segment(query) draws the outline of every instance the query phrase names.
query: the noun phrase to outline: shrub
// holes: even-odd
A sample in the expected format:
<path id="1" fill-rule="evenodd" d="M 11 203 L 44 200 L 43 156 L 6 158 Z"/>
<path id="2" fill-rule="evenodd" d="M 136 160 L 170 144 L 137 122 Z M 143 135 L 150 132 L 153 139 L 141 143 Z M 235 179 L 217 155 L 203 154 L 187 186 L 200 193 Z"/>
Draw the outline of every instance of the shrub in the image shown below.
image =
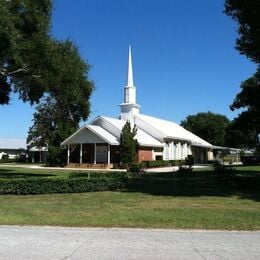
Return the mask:
<path id="1" fill-rule="evenodd" d="M 192 155 L 188 155 L 185 160 L 185 164 L 190 166 L 194 165 L 194 156 Z"/>
<path id="2" fill-rule="evenodd" d="M 47 162 L 47 166 L 59 166 L 63 167 L 66 163 L 67 154 L 66 149 L 59 146 L 54 146 L 50 145 L 48 148 Z"/>
<path id="3" fill-rule="evenodd" d="M 144 163 L 132 163 L 129 168 L 129 172 L 136 174 L 140 173 L 145 167 L 147 165 Z"/>
<path id="4" fill-rule="evenodd" d="M 170 165 L 172 166 L 176 166 L 177 164 L 176 160 L 169 160 Z"/>
<path id="5" fill-rule="evenodd" d="M 170 166 L 170 162 L 168 161 L 161 160 L 158 160 L 154 161 L 144 161 L 143 164 L 144 162 L 147 168 L 161 167 L 166 166 Z"/>
<path id="6" fill-rule="evenodd" d="M 39 194 L 62 193 L 76 193 L 85 192 L 102 191 L 115 190 L 120 189 L 125 187 L 127 181 L 126 177 L 116 178 L 105 178 L 105 177 L 89 179 L 85 177 L 79 178 L 72 178 L 66 179 L 50 178 L 24 179 L 0 180 L 0 194 L 13 194 L 20 195 Z"/>
<path id="7" fill-rule="evenodd" d="M 187 167 L 183 166 L 185 167 L 182 166 L 180 167 L 179 168 L 178 173 L 182 174 L 186 174 L 191 173 L 193 169 L 192 166 L 185 166 Z"/>
<path id="8" fill-rule="evenodd" d="M 83 171 L 79 171 L 75 172 L 71 172 L 69 175 L 69 178 L 86 178 L 86 177 L 90 179 L 93 178 L 101 178 L 105 177 L 110 178 L 125 178 L 127 176 L 125 172 L 99 172 L 91 171 L 87 172 Z"/>
<path id="9" fill-rule="evenodd" d="M 11 163 L 16 161 L 13 159 L 2 159 L 4 158 L 0 159 L 0 163 Z"/>
<path id="10" fill-rule="evenodd" d="M 157 160 L 155 161 L 143 161 L 143 163 L 145 163 L 146 168 L 162 167 L 171 166 L 181 166 L 185 164 L 185 161 L 183 160 Z"/>
<path id="11" fill-rule="evenodd" d="M 214 170 L 218 177 L 227 177 L 231 174 L 234 174 L 236 170 L 235 169 L 235 168 L 229 166 L 225 166 L 218 161 L 215 161 L 213 165 L 214 166 Z"/>

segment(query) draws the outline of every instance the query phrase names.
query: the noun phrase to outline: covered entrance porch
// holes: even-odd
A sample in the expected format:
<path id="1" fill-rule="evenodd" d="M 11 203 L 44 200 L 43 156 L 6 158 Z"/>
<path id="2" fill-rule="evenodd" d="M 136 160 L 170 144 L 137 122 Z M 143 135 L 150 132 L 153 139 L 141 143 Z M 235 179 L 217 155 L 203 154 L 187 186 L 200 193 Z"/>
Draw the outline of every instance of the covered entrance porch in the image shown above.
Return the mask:
<path id="1" fill-rule="evenodd" d="M 67 150 L 67 167 L 71 167 L 76 168 L 74 167 L 87 168 L 112 168 L 114 163 L 119 163 L 120 158 L 119 155 L 119 146 L 111 145 L 107 143 L 81 143 L 79 144 L 74 144 L 68 145 Z"/>
<path id="2" fill-rule="evenodd" d="M 96 168 L 103 169 L 112 168 L 114 163 L 119 163 L 120 158 L 119 149 L 119 143 L 115 137 L 105 130 L 98 126 L 92 125 L 85 125 L 76 132 L 62 143 L 63 146 L 67 146 L 67 163 L 66 167 L 74 167 L 87 168 Z"/>

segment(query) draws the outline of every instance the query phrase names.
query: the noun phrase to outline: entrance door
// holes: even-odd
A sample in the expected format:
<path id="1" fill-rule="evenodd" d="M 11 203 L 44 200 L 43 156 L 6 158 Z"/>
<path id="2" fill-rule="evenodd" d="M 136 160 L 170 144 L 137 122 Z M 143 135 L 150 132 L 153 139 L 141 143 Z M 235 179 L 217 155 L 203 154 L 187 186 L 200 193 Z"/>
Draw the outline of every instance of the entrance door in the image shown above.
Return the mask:
<path id="1" fill-rule="evenodd" d="M 96 149 L 96 162 L 99 163 L 107 163 L 107 154 L 108 152 L 107 145 L 103 145 L 97 144 Z"/>

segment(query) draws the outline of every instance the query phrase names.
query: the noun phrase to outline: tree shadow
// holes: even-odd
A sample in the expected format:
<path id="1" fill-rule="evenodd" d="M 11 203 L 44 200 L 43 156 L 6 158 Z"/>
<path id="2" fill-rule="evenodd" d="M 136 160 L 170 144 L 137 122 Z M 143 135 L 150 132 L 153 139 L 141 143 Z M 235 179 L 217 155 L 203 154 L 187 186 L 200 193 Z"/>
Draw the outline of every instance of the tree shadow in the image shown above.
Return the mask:
<path id="1" fill-rule="evenodd" d="M 8 169 L 0 169 L 0 179 L 6 179 L 23 178 L 33 178 L 48 177 L 57 176 L 53 174 L 48 174 L 30 173 L 21 173 L 14 171 L 16 170 Z"/>
<path id="2" fill-rule="evenodd" d="M 203 196 L 214 196 L 227 197 L 236 196 L 241 199 L 250 199 L 256 201 L 260 201 L 260 172 L 258 171 L 241 172 L 237 171 L 234 173 L 218 175 L 213 171 L 203 171 L 199 172 L 193 171 L 195 172 L 183 173 L 161 173 L 145 174 L 131 177 L 126 188 L 126 192 L 139 192 L 153 195 L 168 196 L 198 197 Z"/>

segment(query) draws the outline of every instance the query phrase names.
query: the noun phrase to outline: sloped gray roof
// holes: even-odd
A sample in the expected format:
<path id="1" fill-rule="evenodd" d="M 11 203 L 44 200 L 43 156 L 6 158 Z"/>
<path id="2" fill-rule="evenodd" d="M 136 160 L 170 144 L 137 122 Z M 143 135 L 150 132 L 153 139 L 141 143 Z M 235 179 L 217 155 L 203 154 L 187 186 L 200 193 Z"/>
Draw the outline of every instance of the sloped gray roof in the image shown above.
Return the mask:
<path id="1" fill-rule="evenodd" d="M 157 118 L 154 117 L 141 114 L 137 114 L 139 115 L 135 115 L 135 116 L 143 121 L 151 127 L 155 129 L 160 132 L 164 137 L 165 138 L 177 139 L 190 141 L 192 145 L 202 146 L 207 147 L 212 147 L 212 145 L 206 141 L 189 131 L 185 129 L 179 125 L 177 123 Z"/>

